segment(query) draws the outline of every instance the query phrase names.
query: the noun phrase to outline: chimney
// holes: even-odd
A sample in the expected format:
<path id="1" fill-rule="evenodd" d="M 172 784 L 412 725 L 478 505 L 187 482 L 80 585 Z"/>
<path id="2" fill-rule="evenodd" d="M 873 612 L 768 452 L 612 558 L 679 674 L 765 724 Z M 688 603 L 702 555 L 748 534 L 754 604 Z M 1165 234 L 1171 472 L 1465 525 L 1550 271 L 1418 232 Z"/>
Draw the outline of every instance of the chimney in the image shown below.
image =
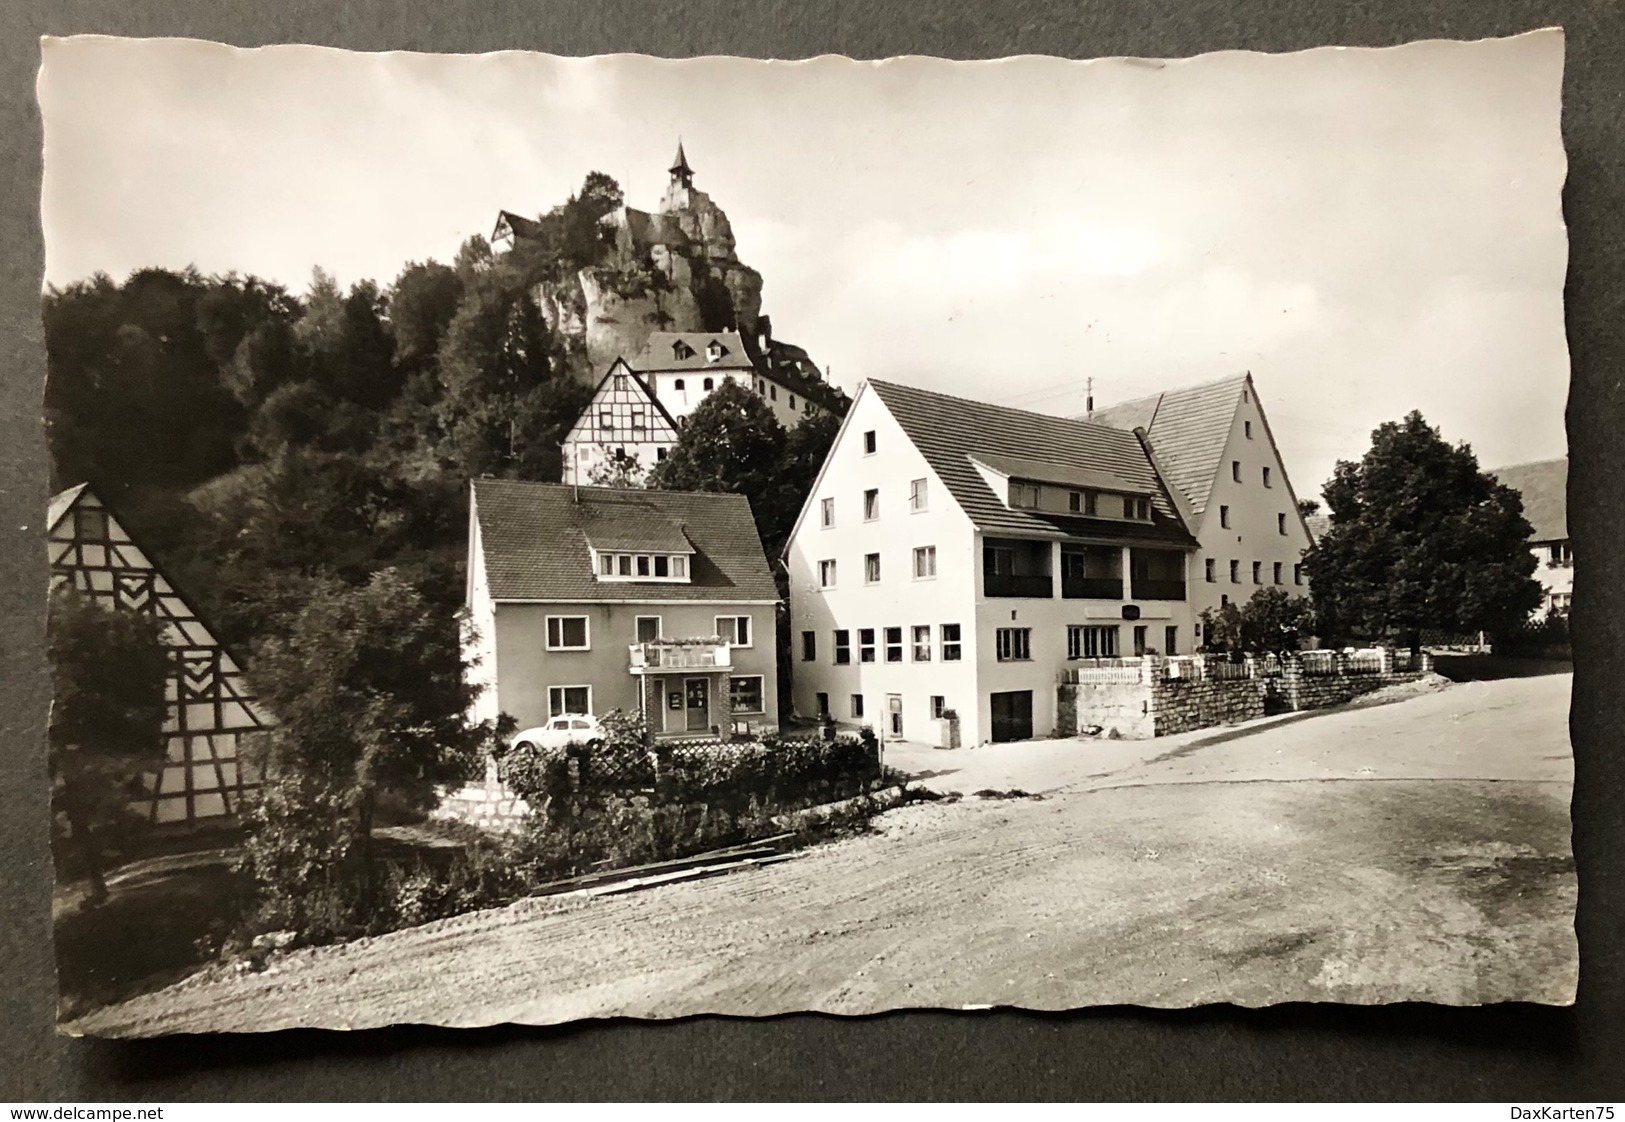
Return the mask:
<path id="1" fill-rule="evenodd" d="M 1093 384 L 1093 379 L 1090 377 L 1086 379 L 1086 418 L 1092 419 L 1092 415 L 1094 411 Z"/>

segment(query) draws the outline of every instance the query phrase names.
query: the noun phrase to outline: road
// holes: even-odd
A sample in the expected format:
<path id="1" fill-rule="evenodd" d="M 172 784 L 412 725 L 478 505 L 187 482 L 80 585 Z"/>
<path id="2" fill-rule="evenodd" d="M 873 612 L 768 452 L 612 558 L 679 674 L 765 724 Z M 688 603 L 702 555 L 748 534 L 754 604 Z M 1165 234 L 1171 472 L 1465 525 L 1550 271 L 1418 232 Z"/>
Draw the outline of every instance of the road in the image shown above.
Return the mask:
<path id="1" fill-rule="evenodd" d="M 1010 757 L 946 755 L 945 773 L 991 767 L 1044 797 L 915 804 L 882 816 L 875 832 L 819 848 L 777 866 L 615 897 L 539 899 L 350 944 L 293 953 L 264 974 L 197 978 L 86 1016 L 69 1031 L 117 1035 L 426 1022 L 443 1024 L 546 1023 L 601 1016 L 673 1017 L 708 1012 L 761 1015 L 806 1009 L 855 1015 L 902 1007 L 1004 1005 L 1048 1010 L 1112 1002 L 1171 1007 L 1213 1002 L 1572 1001 L 1577 965 L 1569 813 L 1572 771 L 1565 720 L 1572 677 L 1557 675 L 1454 687 L 1391 704 L 1149 743 L 1016 745 Z"/>

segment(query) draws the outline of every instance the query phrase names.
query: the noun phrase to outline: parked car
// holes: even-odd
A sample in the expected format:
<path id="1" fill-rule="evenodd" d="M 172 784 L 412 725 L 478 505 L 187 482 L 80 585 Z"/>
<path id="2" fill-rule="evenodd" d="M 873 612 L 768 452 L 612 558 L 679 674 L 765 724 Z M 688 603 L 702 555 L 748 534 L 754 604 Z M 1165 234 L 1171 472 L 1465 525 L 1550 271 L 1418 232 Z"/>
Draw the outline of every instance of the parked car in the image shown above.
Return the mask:
<path id="1" fill-rule="evenodd" d="M 598 718 L 589 714 L 561 714 L 550 719 L 546 724 L 521 731 L 511 740 L 511 747 L 516 750 L 527 745 L 544 750 L 562 750 L 574 745 L 582 745 L 592 748 L 601 746 L 604 739 L 604 732 Z"/>

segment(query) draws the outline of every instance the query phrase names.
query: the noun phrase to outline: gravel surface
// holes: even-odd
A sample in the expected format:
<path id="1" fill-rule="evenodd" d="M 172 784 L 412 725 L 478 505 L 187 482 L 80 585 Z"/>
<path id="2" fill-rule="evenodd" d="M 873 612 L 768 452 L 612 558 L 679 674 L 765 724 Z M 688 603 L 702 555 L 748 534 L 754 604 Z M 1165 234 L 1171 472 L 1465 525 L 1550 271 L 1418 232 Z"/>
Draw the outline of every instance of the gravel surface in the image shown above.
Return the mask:
<path id="1" fill-rule="evenodd" d="M 1251 1006 L 1283 1001 L 1572 1002 L 1577 966 L 1569 812 L 1573 768 L 1566 736 L 1569 674 L 1436 689 L 1402 701 L 1142 743 L 1040 742 L 933 755 L 974 787 L 1045 792 L 1043 799 L 977 799 L 909 806 L 884 815 L 874 833 L 817 848 L 773 867 L 616 897 L 538 899 L 346 945 L 295 952 L 261 974 L 197 978 L 86 1016 L 68 1031 L 112 1035 L 373 1026 L 402 1022 L 473 1025 L 614 1016 L 671 1017 L 708 1012 L 759 1016 L 804 1009 L 855 1015 L 902 1007 L 1005 1005 L 1049 1010 L 1112 1002 L 1171 1007 L 1225 1001 Z"/>

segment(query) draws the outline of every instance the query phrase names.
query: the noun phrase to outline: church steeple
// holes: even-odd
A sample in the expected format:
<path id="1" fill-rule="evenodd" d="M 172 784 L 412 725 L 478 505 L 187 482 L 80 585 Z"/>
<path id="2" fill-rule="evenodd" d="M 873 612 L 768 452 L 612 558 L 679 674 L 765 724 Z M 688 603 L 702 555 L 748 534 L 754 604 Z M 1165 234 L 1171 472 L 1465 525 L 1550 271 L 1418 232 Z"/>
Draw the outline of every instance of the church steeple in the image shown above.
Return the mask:
<path id="1" fill-rule="evenodd" d="M 672 178 L 672 186 L 692 187 L 693 170 L 688 164 L 681 140 L 679 140 L 679 144 L 674 162 L 669 171 Z"/>

